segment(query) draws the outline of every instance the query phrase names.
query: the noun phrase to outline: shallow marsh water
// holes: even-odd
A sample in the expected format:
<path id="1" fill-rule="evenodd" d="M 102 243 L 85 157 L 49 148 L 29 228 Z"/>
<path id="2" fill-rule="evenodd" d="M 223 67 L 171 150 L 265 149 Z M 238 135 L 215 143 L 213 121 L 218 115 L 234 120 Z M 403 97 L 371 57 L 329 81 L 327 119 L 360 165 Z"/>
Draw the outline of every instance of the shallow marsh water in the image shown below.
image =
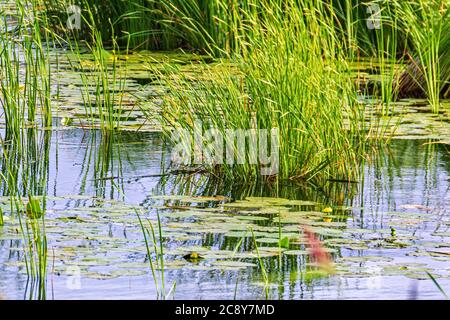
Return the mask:
<path id="1" fill-rule="evenodd" d="M 48 298 L 62 299 L 155 298 L 156 294 L 146 258 L 146 253 L 134 207 L 143 207 L 144 216 L 156 221 L 156 211 L 162 216 L 164 245 L 166 252 L 166 288 L 176 281 L 175 299 L 264 298 L 264 287 L 260 269 L 248 228 L 253 229 L 270 281 L 270 299 L 330 299 L 441 298 L 441 294 L 427 277 L 426 270 L 433 274 L 445 290 L 450 290 L 450 277 L 449 154 L 445 145 L 428 144 L 426 140 L 397 140 L 381 155 L 365 166 L 365 180 L 358 184 L 330 183 L 319 191 L 311 186 L 285 185 L 277 191 L 266 185 L 242 186 L 220 186 L 199 175 L 188 177 L 174 176 L 158 176 L 169 162 L 169 154 L 158 133 L 121 133 L 112 140 L 102 139 L 100 132 L 69 129 L 51 132 L 46 221 L 49 252 Z M 0 290 L 9 299 L 26 297 L 30 290 L 20 252 L 20 237 L 15 230 L 17 223 L 11 218 L 0 231 L 1 265 Z M 327 277 L 316 277 L 305 251 L 298 227 L 303 224 L 309 225 L 323 238 L 335 261 L 337 274 Z M 278 252 L 279 221 L 283 237 L 289 237 L 289 247 Z M 187 262 L 182 256 L 197 251 L 204 260 Z M 326 223 L 320 210 L 329 205 L 335 209 Z M 94 169 L 102 160 L 108 163 L 101 179 Z M 2 207 L 7 212 L 8 197 L 2 197 Z M 243 236 L 243 246 L 233 254 L 236 245 Z M 80 287 L 73 276 L 77 271 L 81 274 Z M 397 231 L 392 238 L 391 227 Z"/>

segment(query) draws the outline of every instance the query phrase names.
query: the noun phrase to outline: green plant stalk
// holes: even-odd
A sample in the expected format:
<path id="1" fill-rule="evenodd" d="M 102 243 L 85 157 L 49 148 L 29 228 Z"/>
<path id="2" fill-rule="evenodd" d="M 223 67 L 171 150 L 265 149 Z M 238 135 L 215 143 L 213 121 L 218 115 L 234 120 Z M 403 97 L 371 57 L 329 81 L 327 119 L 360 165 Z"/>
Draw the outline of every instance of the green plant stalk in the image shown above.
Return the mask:
<path id="1" fill-rule="evenodd" d="M 159 285 L 159 284 L 157 280 L 158 279 L 156 275 L 156 269 L 153 263 L 151 250 L 150 249 L 150 245 L 147 236 L 150 236 L 150 238 L 152 238 L 150 235 L 148 230 L 144 227 L 143 223 L 137 210 L 135 210 L 137 216 L 141 227 L 142 233 L 144 237 L 144 241 L 146 246 L 147 254 L 151 271 L 153 279 L 154 279 L 155 286 L 157 293 L 158 298 L 160 294 Z M 150 226 L 152 227 L 151 223 Z"/>
<path id="2" fill-rule="evenodd" d="M 264 282 L 265 286 L 265 298 L 268 299 L 269 297 L 269 280 L 267 272 L 265 268 L 264 263 L 261 258 L 256 240 L 255 234 L 254 233 L 252 228 L 251 230 L 252 238 L 255 246 L 255 250 L 257 254 L 258 261 L 261 269 Z"/>
<path id="3" fill-rule="evenodd" d="M 428 272 L 426 272 L 429 277 L 433 282 L 435 285 L 443 295 L 447 300 L 448 298 L 448 297 L 446 293 L 442 287 L 440 285 L 432 274 L 427 271 Z"/>
<path id="4" fill-rule="evenodd" d="M 447 82 L 445 74 L 449 75 L 447 69 L 442 69 L 446 64 L 445 60 L 441 61 L 440 52 L 448 52 L 449 49 L 441 46 L 448 46 L 448 42 L 443 34 L 443 30 L 447 30 L 450 25 L 449 18 L 450 7 L 447 0 L 434 0 L 426 1 L 422 0 L 417 2 L 409 1 L 394 1 L 395 11 L 401 22 L 401 26 L 407 30 L 407 34 L 413 51 L 411 58 L 417 65 L 420 75 L 412 74 L 411 78 L 417 78 L 416 82 L 426 94 L 432 112 L 438 113 L 440 109 L 440 94 Z M 422 76 L 425 82 L 424 88 L 420 80 Z M 442 79 L 441 71 L 445 72 Z"/>
<path id="5" fill-rule="evenodd" d="M 159 214 L 157 214 L 157 225 L 159 238 L 157 238 L 154 227 L 150 220 L 147 220 L 148 224 L 148 228 L 144 226 L 143 222 L 137 209 L 135 211 L 139 221 L 144 238 L 145 243 L 151 271 L 157 293 L 157 299 L 166 299 L 172 294 L 173 296 L 176 289 L 176 282 L 173 283 L 169 291 L 166 293 L 165 284 L 165 278 L 164 255 L 164 245 L 162 239 L 162 223 Z M 157 261 L 153 262 L 152 257 L 152 252 L 151 247 L 153 247 L 153 250 L 156 256 L 156 260 Z M 159 277 L 157 274 L 157 269 L 159 269 Z M 149 239 L 151 239 L 151 244 L 149 240 Z"/>

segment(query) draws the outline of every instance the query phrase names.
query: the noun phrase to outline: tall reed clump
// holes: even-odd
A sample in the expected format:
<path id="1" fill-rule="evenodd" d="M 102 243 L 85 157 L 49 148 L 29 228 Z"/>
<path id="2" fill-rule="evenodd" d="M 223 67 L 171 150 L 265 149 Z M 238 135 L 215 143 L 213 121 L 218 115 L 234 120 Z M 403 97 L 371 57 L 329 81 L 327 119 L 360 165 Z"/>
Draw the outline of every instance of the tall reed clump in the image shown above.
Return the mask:
<path id="1" fill-rule="evenodd" d="M 2 16 L 3 29 L 0 33 L 0 106 L 5 117 L 5 135 L 0 137 L 0 144 L 2 152 L 1 175 L 1 191 L 10 198 L 10 211 L 11 219 L 17 218 L 23 238 L 23 254 L 30 285 L 30 298 L 45 299 L 45 287 L 47 263 L 47 242 L 45 232 L 45 198 L 48 168 L 48 156 L 50 148 L 50 134 L 45 130 L 41 135 L 39 129 L 51 127 L 52 113 L 50 101 L 50 83 L 49 52 L 46 46 L 50 37 L 46 22 L 46 16 L 39 10 L 41 1 L 15 1 L 16 12 L 11 16 Z"/>
<path id="2" fill-rule="evenodd" d="M 237 36 L 231 26 L 231 21 L 226 19 L 233 16 L 227 15 L 230 9 L 235 11 L 242 7 L 246 7 L 255 0 L 238 1 L 234 0 L 230 1 L 184 0 L 120 0 L 114 1 L 94 0 L 89 2 L 89 7 L 93 14 L 93 21 L 102 39 L 110 39 L 114 33 L 110 27 L 112 22 L 121 46 L 129 41 L 132 48 L 167 50 L 182 47 L 202 51 L 211 51 L 217 49 L 211 45 L 216 44 L 222 48 L 233 47 L 233 38 Z M 46 0 L 46 7 L 48 11 L 61 18 L 64 14 L 68 7 L 67 1 L 57 0 Z M 79 34 L 84 40 L 90 40 L 89 30 L 82 30 Z M 87 2 L 83 0 L 74 0 L 69 3 L 83 7 Z"/>
<path id="3" fill-rule="evenodd" d="M 433 112 L 439 112 L 440 104 L 440 97 L 448 83 L 450 79 L 450 71 L 444 67 L 449 65 L 449 59 L 450 43 L 447 36 L 450 29 L 450 4 L 448 0 L 422 0 L 418 1 L 393 1 L 395 13 L 399 18 L 401 23 L 401 27 L 406 31 L 411 49 L 410 59 L 413 66 L 409 71 L 409 77 L 415 80 L 418 87 L 425 93 Z"/>
<path id="4" fill-rule="evenodd" d="M 356 91 L 349 75 L 344 52 L 339 42 L 337 33 L 329 23 L 335 19 L 322 5 L 322 1 L 284 1 L 277 3 L 268 0 L 260 1 L 257 14 L 243 10 L 237 11 L 234 19 L 246 20 L 245 26 L 252 25 L 251 37 L 240 44 L 242 54 L 234 57 L 240 71 L 237 76 L 227 71 L 210 81 L 179 83 L 174 85 L 163 109 L 162 118 L 167 134 L 173 138 L 173 130 L 186 129 L 194 135 L 196 119 L 204 124 L 203 130 L 213 127 L 225 138 L 229 129 L 268 129 L 277 128 L 279 133 L 279 166 L 278 177 L 308 179 L 316 177 L 351 179 L 357 175 L 358 163 L 364 153 L 365 135 L 362 118 L 363 110 L 356 100 Z M 210 169 L 226 176 L 253 179 L 259 175 L 259 165 L 211 164 Z"/>
<path id="5" fill-rule="evenodd" d="M 381 98 L 382 106 L 382 115 L 385 116 L 395 111 L 391 107 L 391 103 L 397 99 L 398 91 L 398 81 L 396 64 L 398 59 L 397 58 L 398 49 L 402 47 L 399 43 L 398 18 L 394 13 L 389 2 L 385 2 L 380 10 L 379 17 L 378 26 L 373 30 L 376 38 L 376 56 L 379 67 L 381 79 L 379 91 L 378 93 Z"/>
<path id="6" fill-rule="evenodd" d="M 212 1 L 198 0 L 147 0 L 147 11 L 155 17 L 156 26 L 161 32 L 163 48 L 171 48 L 180 46 L 212 54 L 217 54 L 241 52 L 242 47 L 239 45 L 248 38 L 252 38 L 252 29 L 248 28 L 252 22 L 248 18 L 254 18 L 258 13 L 259 1 L 251 0 L 230 0 L 224 1 L 216 0 Z M 245 13 L 246 17 L 239 16 L 241 13 Z M 275 0 L 274 4 L 281 2 L 277 0 Z"/>
<path id="7" fill-rule="evenodd" d="M 120 120 L 124 118 L 122 106 L 126 79 L 126 68 L 130 36 L 122 49 L 119 44 L 118 38 L 114 32 L 114 23 L 109 19 L 108 24 L 108 29 L 111 34 L 111 39 L 104 39 L 100 29 L 106 27 L 97 25 L 96 8 L 86 1 L 80 1 L 80 22 L 83 32 L 87 34 L 86 40 L 80 40 L 80 31 L 75 28 L 68 28 L 63 19 L 56 21 L 54 16 L 51 22 L 58 28 L 58 33 L 55 37 L 59 45 L 68 47 L 72 54 L 69 61 L 75 72 L 79 73 L 81 80 L 80 92 L 83 100 L 85 114 L 92 127 L 98 127 L 105 132 L 109 132 L 120 127 Z M 86 49 L 91 53 L 90 57 L 79 53 Z M 52 6 L 48 5 L 47 10 L 51 11 Z M 111 43 L 109 47 L 104 43 Z"/>
<path id="8" fill-rule="evenodd" d="M 129 40 L 128 36 L 131 32 L 134 36 L 130 40 L 133 48 L 138 47 L 142 49 L 169 49 L 161 47 L 161 37 L 169 33 L 161 31 L 156 22 L 161 18 L 161 14 L 151 2 L 151 0 L 117 0 L 113 1 L 103 0 L 44 0 L 45 9 L 51 18 L 51 23 L 57 33 L 61 35 L 66 35 L 66 23 L 68 16 L 74 13 L 78 8 L 72 6 L 78 6 L 82 11 L 91 11 L 93 20 L 88 23 L 94 24 L 99 35 L 104 39 L 111 39 L 115 32 L 121 45 L 126 45 Z M 91 32 L 85 25 L 75 32 L 82 40 L 91 41 Z M 111 30 L 111 22 L 114 26 Z"/>

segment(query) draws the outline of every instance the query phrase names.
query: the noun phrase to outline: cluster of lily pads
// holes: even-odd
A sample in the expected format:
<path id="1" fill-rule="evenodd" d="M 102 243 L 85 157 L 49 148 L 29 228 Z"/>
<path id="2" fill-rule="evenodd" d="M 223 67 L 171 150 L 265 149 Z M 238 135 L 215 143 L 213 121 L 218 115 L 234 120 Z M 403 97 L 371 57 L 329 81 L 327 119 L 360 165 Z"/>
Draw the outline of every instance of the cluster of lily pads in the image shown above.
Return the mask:
<path id="1" fill-rule="evenodd" d="M 324 247 L 331 255 L 334 262 L 334 273 L 321 276 L 372 277 L 375 271 L 384 276 L 401 275 L 417 279 L 427 279 L 427 271 L 438 277 L 450 277 L 450 270 L 447 265 L 450 258 L 450 220 L 444 216 L 437 220 L 436 215 L 426 208 L 419 206 L 406 206 L 398 211 L 384 213 L 380 220 L 361 228 L 353 213 L 359 208 L 337 207 L 325 210 L 325 205 L 309 201 L 274 198 L 249 197 L 244 200 L 233 201 L 223 196 L 202 197 L 188 196 L 153 196 L 153 205 L 145 210 L 144 218 L 148 218 L 153 224 L 157 223 L 156 212 L 160 215 L 162 226 L 162 239 L 156 239 L 164 244 L 164 270 L 231 271 L 266 268 L 270 275 L 285 269 L 283 265 L 300 269 L 299 277 L 315 273 L 319 270 L 310 257 L 308 242 L 302 232 L 302 227 L 307 226 L 320 237 Z M 85 196 L 47 197 L 50 209 L 45 212 L 49 267 L 54 275 L 66 275 L 77 267 L 84 278 L 107 279 L 125 276 L 137 276 L 149 273 L 148 257 L 136 213 L 137 206 L 131 205 L 118 201 Z M 0 241 L 11 240 L 10 252 L 17 252 L 16 258 L 5 262 L 5 266 L 25 271 L 20 255 L 21 249 L 19 232 L 17 219 L 9 216 L 0 230 Z M 1 198 L 1 205 L 4 212 L 8 210 L 8 198 Z"/>
<path id="2" fill-rule="evenodd" d="M 104 50 L 109 81 L 108 85 L 111 92 L 115 92 L 114 99 L 114 116 L 120 124 L 120 130 L 143 131 L 149 132 L 161 130 L 159 124 L 154 116 L 160 111 L 159 107 L 162 102 L 162 96 L 167 92 L 168 88 L 161 85 L 160 80 L 163 74 L 168 73 L 173 76 L 180 72 L 187 76 L 198 79 L 202 77 L 202 71 L 206 64 L 212 61 L 209 57 L 186 53 L 138 51 L 125 54 L 115 53 L 111 50 Z M 61 119 L 61 126 L 93 127 L 100 127 L 100 113 L 99 106 L 88 107 L 85 101 L 96 101 L 98 81 L 96 79 L 100 67 L 93 54 L 86 50 L 81 50 L 76 53 L 69 53 L 61 49 L 52 49 L 51 54 L 51 62 L 57 84 L 53 89 L 54 114 Z"/>

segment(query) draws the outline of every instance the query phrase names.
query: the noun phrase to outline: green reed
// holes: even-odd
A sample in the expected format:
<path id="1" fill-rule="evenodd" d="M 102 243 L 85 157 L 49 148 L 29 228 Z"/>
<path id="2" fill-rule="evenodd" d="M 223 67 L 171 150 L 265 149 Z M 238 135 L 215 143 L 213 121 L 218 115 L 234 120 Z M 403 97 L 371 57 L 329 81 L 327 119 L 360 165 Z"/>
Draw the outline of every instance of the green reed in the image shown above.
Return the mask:
<path id="1" fill-rule="evenodd" d="M 448 70 L 441 68 L 448 63 L 446 62 L 441 66 L 443 62 L 441 56 L 448 57 L 450 41 L 443 41 L 450 27 L 450 6 L 447 0 L 431 0 L 429 1 L 421 0 L 419 1 L 394 1 L 395 13 L 401 22 L 400 27 L 406 31 L 412 51 L 410 55 L 411 61 L 416 67 L 414 70 L 419 74 L 410 74 L 411 78 L 416 79 L 417 84 L 426 95 L 433 112 L 439 112 L 440 106 L 440 96 L 444 86 L 448 85 L 449 75 Z"/>
<path id="2" fill-rule="evenodd" d="M 3 30 L 0 34 L 0 103 L 5 119 L 5 134 L 0 139 L 2 152 L 1 175 L 1 191 L 10 198 L 10 220 L 18 219 L 23 241 L 23 256 L 31 288 L 29 298 L 45 299 L 47 262 L 47 241 L 45 231 L 45 223 L 46 189 L 50 143 L 50 133 L 46 131 L 40 132 L 39 128 L 49 128 L 52 124 L 52 112 L 50 100 L 51 85 L 48 42 L 51 36 L 47 27 L 46 14 L 40 11 L 40 1 L 15 1 L 16 11 L 12 17 L 2 16 Z"/>
<path id="3" fill-rule="evenodd" d="M 380 83 L 380 95 L 383 106 L 381 114 L 384 116 L 388 115 L 394 112 L 391 108 L 391 103 L 397 99 L 398 89 L 398 78 L 396 72 L 396 67 L 398 47 L 398 25 L 397 16 L 394 15 L 388 3 L 383 7 L 384 11 L 380 12 L 379 28 L 374 29 L 377 46 L 377 61 L 381 78 Z"/>
<path id="4" fill-rule="evenodd" d="M 251 231 L 252 238 L 259 264 L 261 270 L 264 283 L 264 287 L 265 299 L 269 299 L 269 277 L 263 261 L 259 252 L 259 250 L 255 235 L 253 229 L 249 230 Z"/>
<path id="5" fill-rule="evenodd" d="M 355 88 L 349 76 L 343 48 L 339 44 L 337 31 L 323 26 L 335 18 L 321 10 L 320 1 L 313 4 L 308 1 L 286 1 L 284 5 L 274 6 L 272 1 L 261 1 L 258 19 L 250 22 L 254 27 L 253 40 L 245 44 L 244 54 L 232 60 L 238 67 L 238 72 L 224 68 L 222 74 L 210 73 L 211 80 L 199 81 L 193 84 L 179 74 L 180 81 L 169 80 L 163 83 L 171 87 L 171 93 L 166 97 L 161 119 L 169 136 L 181 128 L 195 134 L 195 120 L 201 120 L 205 130 L 211 127 L 216 128 L 225 138 L 228 129 L 266 129 L 279 128 L 280 162 L 279 178 L 310 179 L 317 176 L 350 179 L 355 176 L 359 160 L 364 153 L 363 107 L 357 103 Z M 211 166 L 220 175 L 251 180 L 258 176 L 258 166 L 245 164 L 240 165 Z"/>
<path id="6" fill-rule="evenodd" d="M 157 299 L 165 300 L 175 293 L 176 285 L 175 281 L 167 292 L 166 290 L 165 271 L 164 262 L 165 264 L 164 247 L 162 229 L 162 224 L 159 213 L 157 213 L 157 231 L 150 220 L 143 221 L 141 217 L 143 213 L 136 209 L 135 212 L 138 218 L 141 228 L 147 252 L 147 257 L 155 286 L 157 295 Z"/>
<path id="7" fill-rule="evenodd" d="M 88 10 L 90 24 L 86 19 L 92 36 L 92 44 L 86 44 L 94 56 L 95 90 L 95 107 L 98 113 L 101 128 L 108 130 L 117 129 L 120 125 L 120 120 L 122 112 L 122 103 L 123 91 L 125 82 L 124 77 L 119 77 L 118 69 L 120 49 L 114 35 L 114 30 L 112 33 L 112 41 L 113 45 L 111 53 L 105 50 L 101 34 L 94 23 L 94 18 L 91 10 Z M 92 110 L 92 101 L 89 100 L 89 95 L 87 95 L 88 98 L 86 102 L 90 110 Z M 90 80 L 82 71 L 81 76 L 85 83 Z M 110 21 L 110 25 L 113 30 L 115 29 Z M 127 48 L 126 54 L 129 52 Z M 116 93 L 117 88 L 119 92 Z"/>
<path id="8" fill-rule="evenodd" d="M 328 16 L 322 23 L 322 28 L 331 30 L 347 59 L 352 60 L 360 56 L 379 59 L 382 76 L 379 93 L 383 104 L 382 114 L 386 115 L 391 106 L 391 102 L 396 100 L 398 91 L 406 93 L 406 97 L 417 96 L 424 91 L 434 112 L 439 111 L 439 96 L 448 97 L 450 90 L 450 66 L 448 33 L 442 32 L 449 28 L 449 6 L 447 0 L 395 1 L 380 0 L 365 2 L 356 0 L 334 1 L 303 0 L 297 3 L 296 14 L 307 18 L 309 9 L 318 12 L 321 17 Z M 94 39 L 89 26 L 78 35 L 94 44 L 100 39 L 110 39 L 116 36 L 118 45 L 135 48 L 158 49 L 171 49 L 178 48 L 209 53 L 218 56 L 240 55 L 245 56 L 247 50 L 259 35 L 259 31 L 268 15 L 266 11 L 273 12 L 272 8 L 292 9 L 291 1 L 269 0 L 262 1 L 254 0 L 237 1 L 233 0 L 155 0 L 109 1 L 95 0 L 89 2 L 89 10 L 92 14 L 92 24 L 98 34 Z M 402 81 L 395 68 L 390 67 L 396 62 L 403 62 L 404 53 L 410 57 L 409 63 L 412 68 L 407 68 L 405 72 L 412 81 Z M 46 0 L 47 6 L 57 12 L 63 12 L 68 5 L 62 0 Z M 381 28 L 369 28 L 369 22 L 373 19 L 380 19 Z M 70 2 L 82 6 L 86 4 L 84 0 Z"/>
<path id="9" fill-rule="evenodd" d="M 449 299 L 448 295 L 432 274 L 427 271 L 426 272 L 428 276 L 432 281 L 433 283 L 438 289 L 447 300 Z"/>
<path id="10" fill-rule="evenodd" d="M 32 289 L 29 293 L 29 298 L 45 299 L 46 295 L 47 251 L 47 241 L 45 227 L 46 189 L 50 147 L 50 141 L 51 134 L 47 131 L 40 134 L 36 128 L 21 129 L 20 136 L 23 144 L 19 145 L 14 142 L 6 141 L 1 136 L 0 143 L 2 149 L 1 178 L 1 191 L 9 197 L 10 206 L 9 211 L 11 221 L 18 220 L 23 243 L 23 256 L 27 273 Z"/>
<path id="11" fill-rule="evenodd" d="M 122 107 L 127 74 L 127 58 L 129 50 L 130 39 L 128 35 L 124 50 L 119 46 L 118 37 L 114 34 L 114 23 L 109 19 L 108 24 L 112 34 L 110 39 L 111 48 L 105 48 L 105 40 L 94 16 L 95 10 L 87 1 L 82 1 L 83 10 L 81 16 L 82 25 L 88 35 L 88 40 L 79 40 L 80 32 L 75 29 L 69 30 L 61 18 L 58 23 L 52 22 L 58 26 L 58 33 L 57 38 L 60 45 L 67 46 L 72 54 L 68 61 L 74 70 L 79 73 L 81 81 L 80 92 L 83 100 L 86 117 L 90 123 L 91 127 L 99 127 L 103 131 L 111 131 L 120 128 L 120 124 L 124 111 Z M 92 60 L 81 54 L 82 49 L 88 48 Z"/>

